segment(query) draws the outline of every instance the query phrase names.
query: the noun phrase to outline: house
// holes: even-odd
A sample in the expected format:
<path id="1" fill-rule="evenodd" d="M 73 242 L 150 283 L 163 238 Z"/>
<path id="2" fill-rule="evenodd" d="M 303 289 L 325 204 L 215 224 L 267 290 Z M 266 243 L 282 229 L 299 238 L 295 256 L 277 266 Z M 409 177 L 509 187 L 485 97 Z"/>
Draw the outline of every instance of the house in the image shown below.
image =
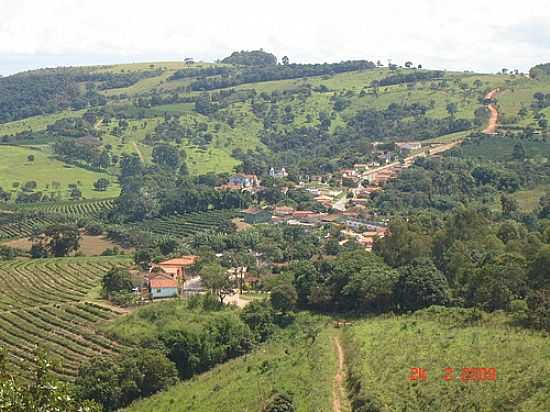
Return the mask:
<path id="1" fill-rule="evenodd" d="M 243 217 L 245 222 L 249 224 L 270 223 L 272 222 L 272 214 L 269 210 L 253 208 L 249 208 L 242 211 Z"/>
<path id="2" fill-rule="evenodd" d="M 171 277 L 176 280 L 184 280 L 186 273 L 186 268 L 188 268 L 196 263 L 199 256 L 189 255 L 177 258 L 166 260 L 152 266 L 151 271 L 152 271 L 156 268 L 160 268 L 163 272 Z"/>
<path id="3" fill-rule="evenodd" d="M 169 274 L 163 274 L 161 273 L 152 275 L 149 279 L 149 289 L 150 295 L 152 299 L 167 298 L 174 297 L 178 296 L 178 281 Z"/>
<path id="4" fill-rule="evenodd" d="M 295 210 L 294 208 L 286 206 L 277 206 L 279 207 L 275 207 L 273 211 L 274 215 L 279 216 L 287 216 L 292 214 Z"/>
<path id="5" fill-rule="evenodd" d="M 398 142 L 394 144 L 396 147 L 402 154 L 407 155 L 414 151 L 420 150 L 422 148 L 422 144 L 419 142 Z"/>
<path id="6" fill-rule="evenodd" d="M 231 176 L 228 181 L 228 185 L 233 186 L 244 188 L 250 188 L 259 186 L 259 181 L 256 175 L 239 174 Z"/>
<path id="7" fill-rule="evenodd" d="M 272 166 L 269 171 L 269 176 L 276 178 L 283 178 L 288 176 L 288 173 L 284 167 L 279 170 L 275 170 Z"/>

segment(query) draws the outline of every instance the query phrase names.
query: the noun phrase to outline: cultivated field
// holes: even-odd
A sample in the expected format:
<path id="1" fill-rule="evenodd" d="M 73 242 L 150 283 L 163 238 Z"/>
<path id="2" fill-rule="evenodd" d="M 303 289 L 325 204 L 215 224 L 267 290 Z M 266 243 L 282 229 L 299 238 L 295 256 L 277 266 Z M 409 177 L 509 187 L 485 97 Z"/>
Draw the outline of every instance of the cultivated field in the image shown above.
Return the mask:
<path id="1" fill-rule="evenodd" d="M 0 345 L 8 350 L 8 362 L 23 375 L 27 374 L 29 364 L 33 361 L 33 352 L 39 348 L 45 349 L 56 363 L 55 370 L 62 378 L 70 379 L 74 377 L 80 364 L 93 356 L 103 353 L 117 352 L 122 348 L 119 344 L 97 333 L 95 328 L 98 323 L 116 317 L 119 313 L 93 302 L 101 276 L 113 266 L 126 266 L 129 261 L 121 258 L 63 258 L 65 259 L 18 260 L 0 263 L 0 279 L 3 286 L 0 292 Z"/>

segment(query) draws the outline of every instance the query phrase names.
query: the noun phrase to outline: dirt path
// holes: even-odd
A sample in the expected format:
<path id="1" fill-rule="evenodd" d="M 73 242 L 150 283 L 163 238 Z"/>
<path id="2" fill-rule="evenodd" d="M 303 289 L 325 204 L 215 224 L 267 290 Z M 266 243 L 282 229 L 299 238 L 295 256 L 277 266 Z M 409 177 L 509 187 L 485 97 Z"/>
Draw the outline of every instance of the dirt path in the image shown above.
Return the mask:
<path id="1" fill-rule="evenodd" d="M 490 110 L 490 117 L 487 126 L 483 131 L 484 134 L 495 134 L 497 125 L 498 117 L 498 112 L 494 104 L 490 104 L 486 107 Z M 495 89 L 486 94 L 485 99 L 490 100 L 494 100 L 499 89 Z"/>
<path id="2" fill-rule="evenodd" d="M 344 367 L 344 353 L 341 344 L 339 336 L 334 336 L 333 339 L 334 346 L 337 354 L 338 361 L 338 365 L 337 372 L 334 379 L 333 388 L 333 412 L 342 412 L 349 409 L 345 407 L 347 400 L 344 385 L 345 372 Z"/>
<path id="3" fill-rule="evenodd" d="M 137 142 L 132 142 L 132 144 L 141 161 L 143 162 L 141 163 L 145 163 L 144 157 L 137 144 L 135 143 Z"/>

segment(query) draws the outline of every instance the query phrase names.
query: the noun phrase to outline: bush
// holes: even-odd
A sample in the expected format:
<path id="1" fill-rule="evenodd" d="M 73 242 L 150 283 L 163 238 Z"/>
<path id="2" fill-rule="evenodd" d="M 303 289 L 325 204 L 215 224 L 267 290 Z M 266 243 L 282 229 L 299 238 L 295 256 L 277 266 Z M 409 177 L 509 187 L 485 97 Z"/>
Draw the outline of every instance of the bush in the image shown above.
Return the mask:
<path id="1" fill-rule="evenodd" d="M 96 223 L 91 223 L 87 225 L 86 224 L 85 230 L 88 235 L 95 236 L 101 235 L 103 232 L 103 228 L 100 224 Z"/>
<path id="2" fill-rule="evenodd" d="M 262 411 L 265 412 L 294 412 L 295 409 L 292 397 L 288 394 L 284 392 L 275 392 L 268 401 L 266 405 Z"/>

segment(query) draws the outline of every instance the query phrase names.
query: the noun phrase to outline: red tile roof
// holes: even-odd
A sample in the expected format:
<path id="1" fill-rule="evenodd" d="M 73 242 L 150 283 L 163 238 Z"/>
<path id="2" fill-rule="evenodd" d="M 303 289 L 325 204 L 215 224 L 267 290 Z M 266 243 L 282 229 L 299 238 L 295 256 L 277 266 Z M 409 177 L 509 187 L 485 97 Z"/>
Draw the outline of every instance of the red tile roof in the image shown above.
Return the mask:
<path id="1" fill-rule="evenodd" d="M 160 277 L 155 277 L 157 278 L 152 278 L 150 281 L 150 287 L 154 289 L 165 288 L 177 288 L 177 281 L 173 279 L 168 279 Z"/>
<path id="2" fill-rule="evenodd" d="M 159 266 L 190 266 L 194 264 L 198 259 L 198 256 L 188 255 L 190 256 L 183 256 L 179 258 L 176 258 L 164 261 L 159 263 Z"/>

